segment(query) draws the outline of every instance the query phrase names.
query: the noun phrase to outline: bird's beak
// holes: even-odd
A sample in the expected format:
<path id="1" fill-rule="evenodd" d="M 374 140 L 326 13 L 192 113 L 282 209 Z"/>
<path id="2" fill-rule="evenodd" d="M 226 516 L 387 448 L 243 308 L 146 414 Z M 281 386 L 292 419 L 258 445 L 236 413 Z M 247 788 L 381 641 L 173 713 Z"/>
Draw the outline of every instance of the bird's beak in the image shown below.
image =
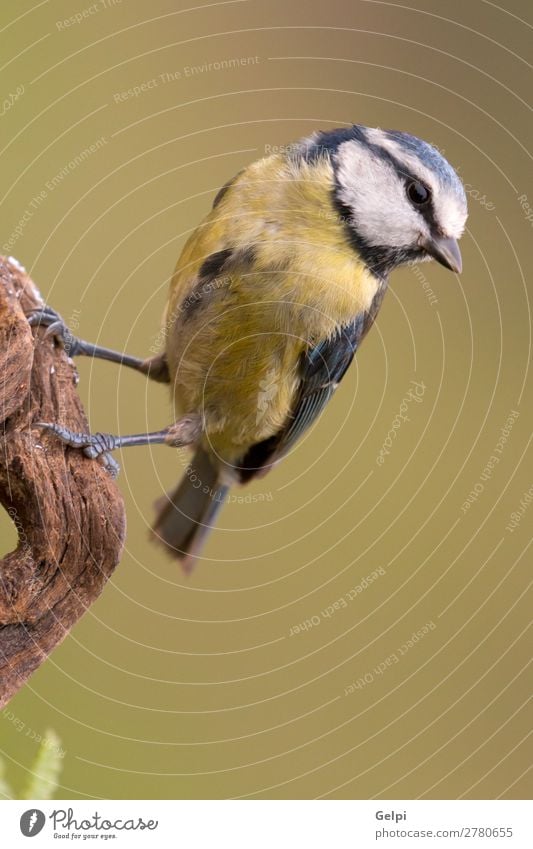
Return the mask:
<path id="1" fill-rule="evenodd" d="M 457 241 L 453 238 L 438 236 L 432 236 L 422 241 L 421 245 L 427 253 L 447 268 L 457 273 L 461 273 L 462 269 L 462 260 L 461 255 Z"/>

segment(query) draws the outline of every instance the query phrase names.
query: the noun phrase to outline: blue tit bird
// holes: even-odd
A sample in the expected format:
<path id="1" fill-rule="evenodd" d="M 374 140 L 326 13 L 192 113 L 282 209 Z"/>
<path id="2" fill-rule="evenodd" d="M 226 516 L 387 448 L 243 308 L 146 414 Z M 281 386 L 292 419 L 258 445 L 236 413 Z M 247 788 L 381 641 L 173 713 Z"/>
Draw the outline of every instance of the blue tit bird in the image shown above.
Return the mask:
<path id="1" fill-rule="evenodd" d="M 198 553 L 230 486 L 246 483 L 267 472 L 286 455 L 326 406 L 375 319 L 386 291 L 390 273 L 401 264 L 433 259 L 459 274 L 462 262 L 457 242 L 464 230 L 467 213 L 465 191 L 454 169 L 433 146 L 407 133 L 356 126 L 320 132 L 244 168 L 217 193 L 211 211 L 186 242 L 172 279 L 163 323 L 166 351 L 145 361 L 72 338 L 57 315 L 48 307 L 32 317 L 32 323 L 43 323 L 69 346 L 69 353 L 103 357 L 126 364 L 158 380 L 170 382 L 176 413 L 176 423 L 158 432 L 130 436 L 75 434 L 56 424 L 43 425 L 92 458 L 102 454 L 109 468 L 114 467 L 110 452 L 120 446 L 155 443 L 194 447 L 194 455 L 183 479 L 161 504 L 153 529 L 154 536 L 189 569 Z"/>

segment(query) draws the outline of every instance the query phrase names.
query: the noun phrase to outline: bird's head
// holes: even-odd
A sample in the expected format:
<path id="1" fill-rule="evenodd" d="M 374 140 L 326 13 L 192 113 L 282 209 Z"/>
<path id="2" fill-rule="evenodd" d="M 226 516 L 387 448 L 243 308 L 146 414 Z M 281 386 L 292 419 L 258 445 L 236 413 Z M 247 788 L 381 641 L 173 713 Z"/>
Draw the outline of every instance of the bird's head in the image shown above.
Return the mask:
<path id="1" fill-rule="evenodd" d="M 368 128 L 356 125 L 345 129 L 317 133 L 302 143 L 299 153 L 308 161 L 327 155 L 331 160 L 335 179 L 334 202 L 358 251 L 369 268 L 379 275 L 385 276 L 395 267 L 403 263 L 433 258 L 454 272 L 461 272 L 461 257 L 457 242 L 463 232 L 467 216 L 466 196 L 461 181 L 447 160 L 431 145 L 404 132 Z"/>

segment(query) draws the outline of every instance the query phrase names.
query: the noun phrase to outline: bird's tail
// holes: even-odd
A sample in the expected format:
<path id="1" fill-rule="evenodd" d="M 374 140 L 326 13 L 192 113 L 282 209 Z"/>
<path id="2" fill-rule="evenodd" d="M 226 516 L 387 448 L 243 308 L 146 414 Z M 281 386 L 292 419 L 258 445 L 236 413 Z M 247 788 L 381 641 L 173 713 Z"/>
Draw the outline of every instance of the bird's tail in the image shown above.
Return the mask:
<path id="1" fill-rule="evenodd" d="M 171 555 L 181 560 L 185 570 L 190 571 L 220 508 L 223 503 L 229 486 L 222 482 L 220 468 L 215 467 L 207 453 L 201 446 L 196 452 L 186 473 L 175 490 L 159 501 L 156 506 L 158 510 L 153 528 L 153 534 L 157 540 L 163 544 Z"/>

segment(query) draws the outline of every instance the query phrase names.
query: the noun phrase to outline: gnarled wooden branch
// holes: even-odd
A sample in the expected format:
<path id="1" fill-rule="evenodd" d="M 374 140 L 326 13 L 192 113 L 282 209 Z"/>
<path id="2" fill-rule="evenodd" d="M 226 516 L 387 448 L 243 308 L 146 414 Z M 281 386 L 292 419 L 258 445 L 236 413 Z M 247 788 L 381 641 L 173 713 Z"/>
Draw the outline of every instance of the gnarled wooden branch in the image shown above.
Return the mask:
<path id="1" fill-rule="evenodd" d="M 75 431 L 88 431 L 88 424 L 76 391 L 77 375 L 74 365 L 63 350 L 39 327 L 33 333 L 24 314 L 43 305 L 38 290 L 16 261 L 0 258 L 0 501 L 15 523 L 19 536 L 18 548 L 0 560 L 0 708 L 19 689 L 98 596 L 119 561 L 125 535 L 125 516 L 122 498 L 115 484 L 100 464 L 84 457 L 81 452 L 67 448 L 52 435 L 45 435 L 34 424 L 39 421 L 60 422 Z"/>

